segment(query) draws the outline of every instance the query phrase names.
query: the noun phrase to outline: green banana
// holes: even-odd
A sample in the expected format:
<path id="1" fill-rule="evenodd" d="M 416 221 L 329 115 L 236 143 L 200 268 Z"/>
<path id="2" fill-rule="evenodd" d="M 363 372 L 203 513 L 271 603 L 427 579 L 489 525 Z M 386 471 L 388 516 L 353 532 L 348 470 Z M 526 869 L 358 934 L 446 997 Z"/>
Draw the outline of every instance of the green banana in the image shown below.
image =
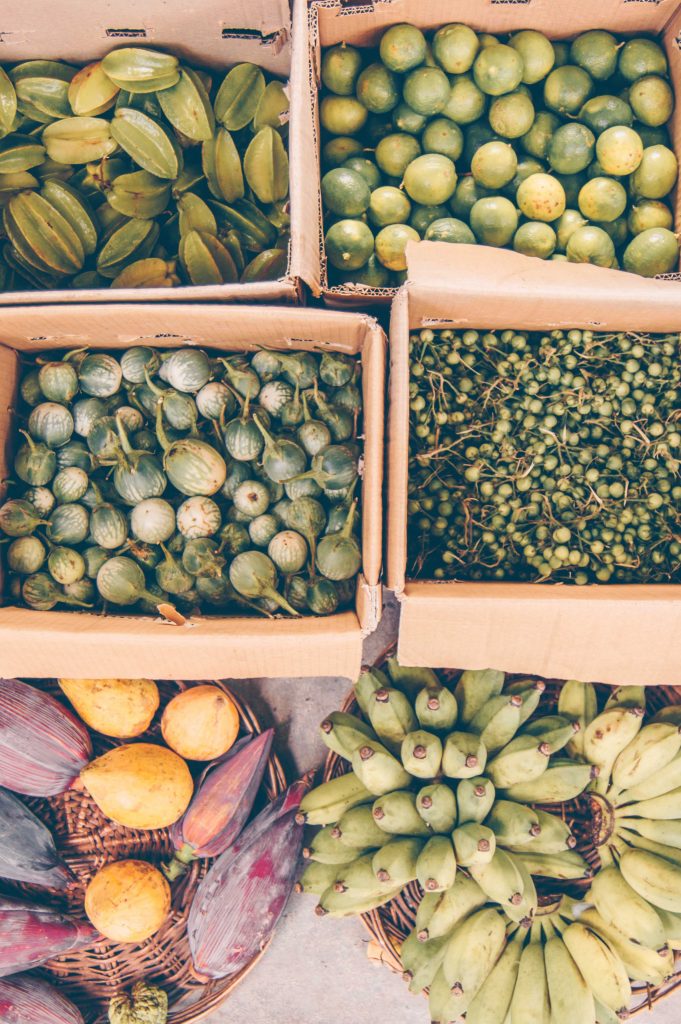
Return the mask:
<path id="1" fill-rule="evenodd" d="M 217 199 L 231 203 L 244 197 L 245 189 L 241 158 L 230 132 L 219 126 L 214 134 L 207 140 L 203 142 L 201 154 L 202 168 L 211 194 Z"/>
<path id="2" fill-rule="evenodd" d="M 452 888 L 442 893 L 426 893 L 417 909 L 415 926 L 419 940 L 423 942 L 431 939 L 448 935 L 462 921 L 485 904 L 488 899 L 474 880 L 458 871 Z"/>
<path id="3" fill-rule="evenodd" d="M 538 933 L 533 926 L 530 942 L 524 948 L 521 953 L 517 979 L 510 1006 L 510 1024 L 550 1024 L 550 1007 L 543 949 L 543 944 L 537 938 Z"/>
<path id="4" fill-rule="evenodd" d="M 525 934 L 524 930 L 519 929 L 513 939 L 508 943 L 470 1004 L 466 1014 L 467 1024 L 505 1024 L 511 1005 L 514 990 L 517 983 L 520 961 Z"/>
<path id="5" fill-rule="evenodd" d="M 374 668 L 368 668 L 359 677 L 354 686 L 354 690 L 355 698 L 361 710 L 368 718 L 369 700 L 370 696 L 377 690 L 383 688 L 389 688 L 389 683 L 387 678 L 383 672 Z"/>
<path id="6" fill-rule="evenodd" d="M 372 795 L 352 771 L 313 788 L 302 799 L 297 817 L 300 823 L 311 825 L 325 825 L 337 822 L 349 808 L 372 801 Z"/>
<path id="7" fill-rule="evenodd" d="M 176 84 L 157 93 L 157 99 L 165 117 L 179 133 L 195 142 L 201 142 L 212 138 L 215 124 L 215 120 L 208 93 L 198 73 L 189 68 L 181 68 L 179 78 Z"/>
<path id="8" fill-rule="evenodd" d="M 597 698 L 594 686 L 590 683 L 583 683 L 577 680 L 567 680 L 560 690 L 558 701 L 558 712 L 579 722 L 581 730 L 569 741 L 567 749 L 572 756 L 582 757 L 584 753 L 584 733 L 586 728 L 598 713 Z"/>
<path id="9" fill-rule="evenodd" d="M 375 691 L 368 699 L 368 717 L 378 738 L 395 753 L 399 753 L 400 747 L 408 733 L 417 728 L 417 720 L 410 702 L 402 692 L 394 688 L 386 687 Z"/>
<path id="10" fill-rule="evenodd" d="M 84 164 L 104 158 L 113 153 L 117 146 L 110 124 L 107 120 L 94 117 L 66 117 L 48 124 L 42 133 L 42 140 L 49 158 L 60 164 Z"/>
<path id="11" fill-rule="evenodd" d="M 627 790 L 643 783 L 653 776 L 663 775 L 668 764 L 673 761 L 681 748 L 681 728 L 677 725 L 667 722 L 645 724 L 634 739 L 617 757 L 612 770 L 612 785 L 621 791 Z"/>
<path id="12" fill-rule="evenodd" d="M 497 789 L 506 789 L 518 783 L 531 781 L 542 775 L 548 767 L 550 750 L 549 745 L 539 741 L 534 737 L 521 735 L 512 740 L 487 766 L 487 774 Z"/>
<path id="13" fill-rule="evenodd" d="M 96 250 L 98 239 L 98 225 L 96 216 L 86 199 L 81 196 L 76 189 L 72 188 L 68 183 L 50 179 L 43 184 L 41 194 L 64 218 L 79 237 L 85 255 L 92 255 Z"/>
<path id="14" fill-rule="evenodd" d="M 552 854 L 572 850 L 577 844 L 568 825 L 555 814 L 550 814 L 534 807 L 534 811 L 540 831 L 531 839 L 531 849 L 533 853 Z M 523 843 L 516 848 L 512 844 L 508 848 L 515 852 L 522 852 L 526 850 L 527 844 Z"/>
<path id="15" fill-rule="evenodd" d="M 15 88 L 11 80 L 5 71 L 0 68 L 0 139 L 10 133 L 14 124 L 17 112 L 17 100 Z"/>
<path id="16" fill-rule="evenodd" d="M 497 843 L 503 846 L 513 845 L 522 846 L 532 841 L 541 831 L 537 814 L 531 809 L 522 804 L 506 800 L 498 800 L 494 805 L 484 824 L 494 831 Z"/>
<path id="17" fill-rule="evenodd" d="M 512 905 L 518 906 L 522 901 L 524 890 L 524 883 L 515 862 L 515 855 L 509 854 L 497 847 L 492 858 L 488 863 L 476 864 L 471 865 L 469 869 L 472 876 L 491 900 L 497 902 L 503 906 Z"/>
<path id="18" fill-rule="evenodd" d="M 423 787 L 418 793 L 416 800 L 416 809 L 427 826 L 435 832 L 444 833 L 450 833 L 456 824 L 457 816 L 457 808 L 456 797 L 453 790 L 447 785 L 443 783 L 438 783 Z"/>
<path id="19" fill-rule="evenodd" d="M 451 691 L 439 685 L 431 687 L 425 687 L 418 692 L 415 699 L 414 708 L 418 721 L 422 728 L 437 732 L 447 732 L 453 729 L 457 721 L 458 709 L 456 699 Z"/>
<path id="20" fill-rule="evenodd" d="M 528 686 L 519 691 L 522 700 L 522 704 L 520 710 L 520 723 L 522 727 L 530 718 L 538 706 L 545 689 L 545 684 L 541 681 L 534 681 Z"/>
<path id="21" fill-rule="evenodd" d="M 46 153 L 46 148 L 32 136 L 13 133 L 0 139 L 0 174 L 14 174 L 29 170 L 42 164 Z"/>
<path id="22" fill-rule="evenodd" d="M 659 722 L 670 722 L 681 727 L 681 706 L 677 705 L 665 705 L 656 712 L 649 721 L 654 723 Z"/>
<path id="23" fill-rule="evenodd" d="M 615 810 L 616 817 L 642 817 L 654 819 L 668 820 L 681 818 L 681 787 L 680 787 L 650 799 L 630 803 L 624 806 L 620 806 Z"/>
<path id="24" fill-rule="evenodd" d="M 348 847 L 338 838 L 333 836 L 332 826 L 328 825 L 315 834 L 310 845 L 303 849 L 303 858 L 317 862 L 332 865 L 342 865 L 351 862 L 359 855 L 357 850 Z"/>
<path id="25" fill-rule="evenodd" d="M 321 896 L 335 882 L 338 869 L 337 865 L 323 863 L 316 861 L 308 861 L 294 889 L 298 893 L 307 893 Z"/>
<path id="26" fill-rule="evenodd" d="M 547 941 L 544 947 L 544 955 L 552 1024 L 595 1024 L 595 1008 L 592 994 L 562 938 L 555 936 Z"/>
<path id="27" fill-rule="evenodd" d="M 346 760 L 350 760 L 355 749 L 367 738 L 376 739 L 374 732 L 363 720 L 353 715 L 338 711 L 334 711 L 322 721 L 319 728 L 320 738 L 328 748 Z"/>
<path id="28" fill-rule="evenodd" d="M 172 287 L 180 283 L 179 278 L 176 273 L 176 261 L 168 261 L 158 258 L 146 258 L 134 262 L 124 267 L 111 283 L 111 288 L 138 288 L 161 287 Z M 100 283 L 91 285 L 95 287 L 102 287 L 106 284 L 103 278 Z"/>
<path id="29" fill-rule="evenodd" d="M 450 1024 L 456 1015 L 449 1012 L 449 1003 L 453 996 L 452 987 L 447 981 L 442 966 L 436 973 L 429 987 L 428 1000 L 428 1011 L 431 1024 Z"/>
<path id="30" fill-rule="evenodd" d="M 567 851 L 553 854 L 533 853 L 531 846 L 523 850 L 519 850 L 513 854 L 515 860 L 521 862 L 530 873 L 535 876 L 568 880 L 574 880 L 589 877 L 592 871 L 587 862 L 578 854 L 572 851 Z"/>
<path id="31" fill-rule="evenodd" d="M 442 963 L 448 936 L 444 936 L 424 942 L 419 940 L 414 929 L 401 944 L 400 955 L 403 968 L 403 980 L 408 981 L 410 992 L 417 994 L 431 985 Z"/>
<path id="32" fill-rule="evenodd" d="M 408 790 L 395 790 L 377 798 L 374 802 L 372 808 L 372 813 L 375 824 L 386 833 L 393 835 L 404 835 L 427 836 L 432 834 L 431 830 L 419 814 L 416 805 L 416 795 Z"/>
<path id="33" fill-rule="evenodd" d="M 407 734 L 402 741 L 400 753 L 403 766 L 412 777 L 423 779 L 431 779 L 439 775 L 443 762 L 443 750 L 441 740 L 434 734 L 421 730 L 416 730 Z"/>
<path id="34" fill-rule="evenodd" d="M 646 688 L 641 686 L 623 686 L 612 689 L 605 706 L 606 710 L 611 708 L 620 707 L 640 708 L 645 712 L 646 704 Z"/>
<path id="35" fill-rule="evenodd" d="M 180 261 L 191 283 L 195 285 L 207 285 L 229 283 L 237 281 L 237 270 L 229 251 L 214 235 L 204 231 L 190 230 L 181 238 L 179 248 Z"/>
<path id="36" fill-rule="evenodd" d="M 216 119 L 230 131 L 237 131 L 247 126 L 254 118 L 265 89 L 265 80 L 262 71 L 255 64 L 243 63 L 231 69 L 225 77 L 215 97 L 214 107 Z"/>
<path id="37" fill-rule="evenodd" d="M 631 984 L 621 958 L 600 938 L 596 934 L 579 922 L 574 922 L 565 929 L 562 936 L 564 942 L 585 981 L 591 990 L 594 998 L 615 1012 L 627 1010 L 632 996 Z"/>
<path id="38" fill-rule="evenodd" d="M 505 794 L 509 798 L 523 802 L 558 803 L 570 801 L 583 792 L 591 780 L 597 776 L 598 770 L 595 766 L 553 758 L 549 761 L 548 768 L 539 777 L 528 781 L 519 781 L 507 788 Z"/>
<path id="39" fill-rule="evenodd" d="M 353 752 L 351 760 L 353 770 L 369 791 L 375 795 L 380 796 L 410 785 L 411 778 L 397 759 L 381 744 L 377 741 L 367 738 L 365 742 Z"/>
<path id="40" fill-rule="evenodd" d="M 424 840 L 412 837 L 402 837 L 393 839 L 374 853 L 372 857 L 372 870 L 378 881 L 383 885 L 396 885 L 405 886 L 416 878 L 418 856 L 424 846 Z"/>
<path id="41" fill-rule="evenodd" d="M 452 842 L 448 836 L 436 835 L 429 838 L 418 856 L 416 867 L 416 877 L 425 892 L 441 892 L 449 889 L 453 884 L 456 876 L 457 864 Z"/>
<path id="42" fill-rule="evenodd" d="M 485 770 L 487 759 L 487 751 L 479 736 L 475 733 L 455 731 L 447 735 L 442 754 L 442 771 L 447 777 L 460 779 L 473 778 Z"/>
<path id="43" fill-rule="evenodd" d="M 621 959 L 630 979 L 635 982 L 645 982 L 655 986 L 662 984 L 672 973 L 674 964 L 672 951 L 666 948 L 659 950 L 653 950 L 629 940 L 617 929 L 607 924 L 595 909 L 587 908 L 580 916 L 580 922 L 596 933 Z"/>
<path id="44" fill-rule="evenodd" d="M 400 665 L 396 657 L 389 657 L 386 663 L 387 671 L 393 686 L 406 694 L 413 701 L 422 688 L 439 689 L 441 684 L 436 674 L 431 668 L 404 666 Z"/>
<path id="45" fill-rule="evenodd" d="M 638 802 L 655 798 L 681 787 L 681 752 L 665 767 L 665 771 L 652 776 L 635 786 L 629 788 L 617 795 L 617 801 L 619 805 Z"/>
<path id="46" fill-rule="evenodd" d="M 99 251 L 96 262 L 98 272 L 103 276 L 109 278 L 116 278 L 121 270 L 131 263 L 149 256 L 158 240 L 159 232 L 158 224 L 151 220 L 143 220 L 132 218 L 112 231 Z"/>
<path id="47" fill-rule="evenodd" d="M 495 788 L 490 780 L 482 776 L 476 776 L 468 779 L 463 779 L 458 783 L 456 791 L 458 814 L 458 821 L 460 825 L 470 822 L 480 823 L 485 819 L 494 803 L 495 797 Z"/>
<path id="48" fill-rule="evenodd" d="M 484 670 L 467 670 L 462 673 L 454 692 L 458 703 L 460 718 L 463 723 L 469 724 L 481 708 L 492 698 L 500 695 L 504 685 L 505 676 L 503 672 L 491 669 Z"/>
<path id="49" fill-rule="evenodd" d="M 180 75 L 178 59 L 172 55 L 143 48 L 125 47 L 107 54 L 101 62 L 102 69 L 108 78 L 120 88 L 133 93 L 155 92 L 175 85 L 179 79 Z"/>
<path id="50" fill-rule="evenodd" d="M 496 837 L 493 831 L 485 825 L 471 822 L 461 825 L 455 829 L 452 836 L 457 862 L 463 867 L 469 868 L 476 864 L 486 864 L 490 862 L 496 850 Z"/>
<path id="51" fill-rule="evenodd" d="M 667 943 L 672 950 L 679 950 L 681 947 L 681 914 L 676 914 L 660 909 L 659 908 L 658 913 L 665 929 Z"/>
<path id="52" fill-rule="evenodd" d="M 454 1020 L 467 1010 L 503 951 L 506 941 L 506 931 L 502 915 L 496 909 L 488 908 L 476 912 L 456 927 L 446 946 L 442 967 L 447 982 L 452 988 L 452 998 L 448 1004 L 448 1010 L 455 1013 L 447 1020 Z"/>
<path id="53" fill-rule="evenodd" d="M 519 923 L 524 930 L 530 927 L 538 908 L 538 893 L 533 878 L 524 864 L 518 857 L 513 859 L 523 884 L 523 891 L 522 900 L 516 904 L 507 904 L 504 908 L 505 914 L 515 922 Z"/>
<path id="54" fill-rule="evenodd" d="M 603 919 L 616 928 L 629 938 L 651 948 L 659 948 L 665 944 L 665 934 L 663 925 L 653 906 L 636 891 L 627 881 L 617 866 L 607 866 L 597 872 L 591 884 L 590 899 Z"/>
<path id="55" fill-rule="evenodd" d="M 657 907 L 675 913 L 681 912 L 681 867 L 669 861 L 644 850 L 629 849 L 620 858 L 619 865 L 622 875 L 628 884 L 645 900 Z"/>
<path id="56" fill-rule="evenodd" d="M 371 804 L 362 804 L 346 811 L 339 819 L 333 830 L 344 845 L 356 850 L 379 846 L 386 842 L 386 832 L 379 827 L 374 818 Z"/>
<path id="57" fill-rule="evenodd" d="M 68 86 L 68 100 L 73 114 L 77 116 L 97 116 L 112 107 L 120 90 L 103 71 L 101 60 L 85 66 L 74 75 Z"/>
<path id="58" fill-rule="evenodd" d="M 520 726 L 520 716 L 523 700 L 521 694 L 502 694 L 497 697 L 491 699 L 479 710 L 470 723 L 470 727 L 473 731 L 478 732 L 489 754 L 493 754 L 497 752 L 511 740 Z"/>
<path id="59" fill-rule="evenodd" d="M 345 863 L 338 868 L 333 885 L 334 890 L 338 893 L 350 892 L 354 895 L 372 895 L 386 888 L 377 877 L 373 869 L 373 859 L 376 851 L 370 851 L 357 857 L 350 861 Z"/>
<path id="60" fill-rule="evenodd" d="M 314 912 L 319 916 L 328 916 L 332 918 L 340 918 L 367 913 L 385 904 L 397 896 L 402 888 L 402 884 L 391 888 L 381 887 L 372 893 L 360 892 L 347 888 L 343 891 L 343 887 L 338 890 L 333 884 L 322 895 Z"/>
<path id="61" fill-rule="evenodd" d="M 531 735 L 548 744 L 552 755 L 563 749 L 580 729 L 580 723 L 576 720 L 571 720 L 563 716 L 546 716 L 548 717 L 535 719 L 523 729 L 522 734 Z"/>

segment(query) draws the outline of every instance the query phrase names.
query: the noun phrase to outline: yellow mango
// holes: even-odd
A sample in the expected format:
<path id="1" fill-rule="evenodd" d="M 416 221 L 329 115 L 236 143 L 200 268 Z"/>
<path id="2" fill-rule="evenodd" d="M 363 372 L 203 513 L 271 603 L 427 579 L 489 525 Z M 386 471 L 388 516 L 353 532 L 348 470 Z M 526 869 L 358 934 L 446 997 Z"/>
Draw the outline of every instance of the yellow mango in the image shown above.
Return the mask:
<path id="1" fill-rule="evenodd" d="M 105 865 L 90 881 L 85 894 L 85 911 L 92 924 L 108 939 L 121 943 L 141 942 L 157 932 L 167 918 L 171 905 L 170 887 L 161 873 L 149 863 L 137 860 L 124 860 Z"/>
<path id="2" fill-rule="evenodd" d="M 123 739 L 139 736 L 148 729 L 159 705 L 159 692 L 155 682 L 147 679 L 59 679 L 59 685 L 81 719 L 92 729 L 105 735 Z"/>
<path id="3" fill-rule="evenodd" d="M 208 761 L 220 757 L 232 747 L 238 735 L 240 725 L 238 712 L 230 697 L 216 686 L 205 684 L 187 688 L 171 700 L 164 710 L 161 726 L 164 740 L 177 753 L 188 760 Z"/>

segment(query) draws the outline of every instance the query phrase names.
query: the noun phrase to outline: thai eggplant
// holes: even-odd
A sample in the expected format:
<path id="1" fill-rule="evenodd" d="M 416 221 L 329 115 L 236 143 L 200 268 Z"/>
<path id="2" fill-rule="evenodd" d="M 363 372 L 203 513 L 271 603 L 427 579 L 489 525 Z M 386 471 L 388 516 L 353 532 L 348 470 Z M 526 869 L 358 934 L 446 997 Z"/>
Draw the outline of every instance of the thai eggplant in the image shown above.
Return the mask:
<path id="1" fill-rule="evenodd" d="M 30 974 L 23 974 L 0 979 L 0 1020 L 5 1024 L 83 1024 L 83 1018 L 77 1007 L 65 996 L 45 980 Z"/>
<path id="2" fill-rule="evenodd" d="M 22 803 L 8 791 L 0 789 L 0 877 L 60 889 L 64 889 L 74 877 L 58 855 L 52 835 L 44 824 Z"/>
<path id="3" fill-rule="evenodd" d="M 51 908 L 37 906 L 0 895 L 0 978 L 33 968 L 56 956 L 86 947 L 98 941 L 99 933 L 86 921 L 78 920 Z"/>

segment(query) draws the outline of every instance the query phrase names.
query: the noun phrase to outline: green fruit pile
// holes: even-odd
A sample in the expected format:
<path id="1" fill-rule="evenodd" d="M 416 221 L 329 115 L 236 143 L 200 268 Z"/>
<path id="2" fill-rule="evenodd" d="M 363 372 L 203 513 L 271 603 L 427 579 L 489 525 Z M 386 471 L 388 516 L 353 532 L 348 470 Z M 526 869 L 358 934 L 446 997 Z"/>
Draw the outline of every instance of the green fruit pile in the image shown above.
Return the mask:
<path id="1" fill-rule="evenodd" d="M 681 386 L 680 339 L 678 334 L 604 333 L 586 330 L 539 332 L 424 330 L 411 335 L 409 492 L 408 501 L 408 567 L 413 576 L 438 579 L 517 580 L 575 583 L 663 583 L 678 580 L 681 569 L 679 510 L 681 499 L 681 434 L 678 428 L 679 390 Z"/>
<path id="2" fill-rule="evenodd" d="M 220 82 L 164 52 L 132 47 L 111 51 L 103 59 L 79 69 L 61 61 L 33 60 L 0 70 L 0 206 L 3 211 L 0 256 L 0 290 L 71 288 L 135 288 L 244 283 L 275 279 L 285 274 L 288 261 L 288 158 L 285 143 L 288 100 L 283 83 L 267 77 L 257 65 L 246 63 L 233 67 Z"/>
<path id="3" fill-rule="evenodd" d="M 530 256 L 620 268 L 650 277 L 677 269 L 679 245 L 672 226 L 671 194 L 677 182 L 678 167 L 666 127 L 675 105 L 666 56 L 660 44 L 643 36 L 619 40 L 607 31 L 587 31 L 570 42 L 551 43 L 540 31 L 522 30 L 503 40 L 459 24 L 445 25 L 428 38 L 413 25 L 399 24 L 385 30 L 377 52 L 341 44 L 328 48 L 323 54 L 320 116 L 323 132 L 321 189 L 325 213 L 325 245 L 332 286 L 352 282 L 377 287 L 395 286 L 404 279 L 406 243 L 420 239 L 508 247 Z"/>
<path id="4" fill-rule="evenodd" d="M 75 350 L 54 361 L 39 359 L 20 381 L 22 439 L 17 439 L 10 498 L 0 505 L 0 537 L 5 541 L 10 597 L 32 608 L 47 611 L 58 605 L 132 609 L 148 613 L 175 605 L 184 615 L 198 612 L 326 615 L 352 603 L 361 560 L 357 490 L 361 450 L 357 440 L 362 409 L 358 359 L 343 354 L 264 350 L 214 357 L 199 349 L 156 350 L 139 345 L 116 354 Z"/>

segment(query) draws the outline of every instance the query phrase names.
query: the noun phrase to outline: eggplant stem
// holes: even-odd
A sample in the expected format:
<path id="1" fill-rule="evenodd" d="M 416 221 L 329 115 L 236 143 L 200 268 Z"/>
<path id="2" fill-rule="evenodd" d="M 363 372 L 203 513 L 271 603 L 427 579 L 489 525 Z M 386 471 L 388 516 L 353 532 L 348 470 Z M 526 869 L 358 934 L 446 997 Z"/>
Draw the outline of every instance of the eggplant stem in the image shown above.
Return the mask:
<path id="1" fill-rule="evenodd" d="M 263 590 L 263 595 L 276 602 L 279 606 L 290 614 L 295 617 L 300 617 L 300 612 L 296 610 L 287 602 L 285 598 L 281 595 L 273 588 L 268 587 Z"/>

